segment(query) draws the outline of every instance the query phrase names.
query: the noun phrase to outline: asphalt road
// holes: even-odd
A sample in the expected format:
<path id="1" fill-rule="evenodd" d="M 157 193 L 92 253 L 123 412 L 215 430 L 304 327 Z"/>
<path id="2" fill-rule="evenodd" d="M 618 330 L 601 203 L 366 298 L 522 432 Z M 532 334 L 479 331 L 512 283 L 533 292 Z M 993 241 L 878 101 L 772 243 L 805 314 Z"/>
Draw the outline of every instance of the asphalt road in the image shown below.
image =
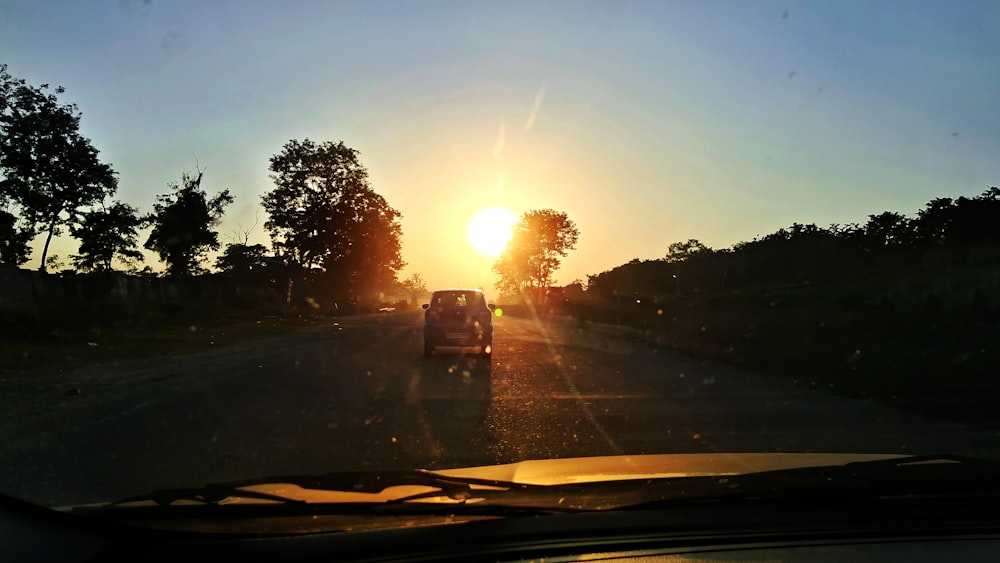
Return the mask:
<path id="1" fill-rule="evenodd" d="M 49 405 L 0 420 L 0 491 L 53 506 L 115 499 L 160 488 L 190 486 L 241 478 L 365 469 L 443 468 L 501 463 L 537 458 L 622 454 L 701 452 L 776 452 L 955 453 L 996 456 L 997 434 L 899 411 L 875 403 L 838 397 L 784 378 L 742 371 L 658 350 L 615 328 L 506 317 L 497 319 L 493 360 L 461 355 L 422 356 L 420 313 L 346 318 L 210 353 L 88 369 L 67 376 L 82 388 L 80 396 L 49 395 Z M 0 380 L 2 393 L 17 377 Z"/>

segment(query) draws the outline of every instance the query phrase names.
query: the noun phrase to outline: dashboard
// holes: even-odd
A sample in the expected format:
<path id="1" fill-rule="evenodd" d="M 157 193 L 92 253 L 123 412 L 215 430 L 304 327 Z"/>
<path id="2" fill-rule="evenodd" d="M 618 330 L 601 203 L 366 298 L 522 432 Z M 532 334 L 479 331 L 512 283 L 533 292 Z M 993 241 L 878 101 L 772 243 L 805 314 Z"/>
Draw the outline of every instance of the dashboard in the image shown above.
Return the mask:
<path id="1" fill-rule="evenodd" d="M 466 517 L 456 514 L 396 520 L 392 529 L 380 529 L 364 516 L 354 531 L 322 531 L 335 525 L 342 528 L 342 521 L 321 516 L 229 520 L 225 517 L 204 522 L 166 518 L 156 522 L 143 521 L 143 527 L 48 510 L 7 498 L 0 511 L 0 559 L 6 561 L 257 561 L 510 561 L 519 560 L 574 561 L 849 561 L 884 560 L 933 561 L 968 559 L 996 559 L 1000 549 L 1000 511 L 995 510 L 995 498 L 958 499 L 902 499 L 821 503 L 745 503 L 709 506 L 510 517 Z M 215 533 L 196 533 L 189 530 L 200 526 Z"/>

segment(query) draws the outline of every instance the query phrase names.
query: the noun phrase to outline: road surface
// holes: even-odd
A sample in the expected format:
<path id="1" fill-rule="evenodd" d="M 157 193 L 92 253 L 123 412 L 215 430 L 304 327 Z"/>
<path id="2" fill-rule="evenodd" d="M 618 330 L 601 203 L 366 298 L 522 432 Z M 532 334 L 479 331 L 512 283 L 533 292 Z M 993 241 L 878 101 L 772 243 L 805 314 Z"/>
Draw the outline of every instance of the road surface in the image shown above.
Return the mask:
<path id="1" fill-rule="evenodd" d="M 996 433 L 899 411 L 876 403 L 840 397 L 783 378 L 753 373 L 693 359 L 646 345 L 622 329 L 508 317 L 497 319 L 493 359 L 455 355 L 422 356 L 420 313 L 345 318 L 208 353 L 78 369 L 70 374 L 6 374 L 0 381 L 0 401 L 14 401 L 0 418 L 0 491 L 51 506 L 116 499 L 157 489 L 279 474 L 302 474 L 361 469 L 441 468 L 504 463 L 525 459 L 620 454 L 705 452 L 777 452 L 957 453 L 996 456 Z M 67 385 L 80 390 L 79 396 L 62 392 Z"/>

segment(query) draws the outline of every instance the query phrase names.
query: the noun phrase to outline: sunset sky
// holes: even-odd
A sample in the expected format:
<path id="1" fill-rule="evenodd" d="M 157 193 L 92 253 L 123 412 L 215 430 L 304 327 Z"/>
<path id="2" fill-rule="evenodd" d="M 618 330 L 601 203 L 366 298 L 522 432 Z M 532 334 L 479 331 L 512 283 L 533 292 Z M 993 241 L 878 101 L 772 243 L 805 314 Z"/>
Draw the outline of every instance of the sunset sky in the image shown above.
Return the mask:
<path id="1" fill-rule="evenodd" d="M 547 208 L 566 212 L 579 226 L 580 241 L 556 275 L 561 285 L 639 258 L 662 258 L 671 242 L 696 238 L 713 247 L 727 247 L 799 221 L 821 224 L 863 222 L 868 214 L 890 209 L 913 215 L 931 197 L 978 194 L 1000 178 L 1000 1 L 761 1 L 359 2 L 9 1 L 0 2 L 0 60 L 16 78 L 66 87 L 61 99 L 80 106 L 83 131 L 120 175 L 119 198 L 148 212 L 156 195 L 198 162 L 206 171 L 203 186 L 213 193 L 228 187 L 236 198 L 220 227 L 224 241 L 253 226 L 251 241 L 268 243 L 259 197 L 271 188 L 267 159 L 291 139 L 341 141 L 358 150 L 375 189 L 402 213 L 404 276 L 420 272 L 431 286 L 483 286 L 492 291 L 491 260 L 474 250 L 465 234 L 468 221 L 483 208 L 501 206 L 515 213 Z M 64 235 L 51 252 L 66 257 L 75 251 L 75 241 Z"/>

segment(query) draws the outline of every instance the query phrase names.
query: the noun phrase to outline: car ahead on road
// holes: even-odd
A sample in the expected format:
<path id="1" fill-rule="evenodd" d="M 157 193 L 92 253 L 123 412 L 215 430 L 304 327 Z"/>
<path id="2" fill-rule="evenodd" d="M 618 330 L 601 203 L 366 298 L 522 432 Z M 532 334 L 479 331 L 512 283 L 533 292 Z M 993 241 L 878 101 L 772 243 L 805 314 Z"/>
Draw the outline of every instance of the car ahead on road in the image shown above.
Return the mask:
<path id="1" fill-rule="evenodd" d="M 484 293 L 478 289 L 442 289 L 433 292 L 429 303 L 422 304 L 425 311 L 424 332 L 424 356 L 431 356 L 438 347 L 458 348 L 476 348 L 480 354 L 490 356 L 492 352 L 493 325 L 491 321 L 496 305 L 488 304 Z"/>

